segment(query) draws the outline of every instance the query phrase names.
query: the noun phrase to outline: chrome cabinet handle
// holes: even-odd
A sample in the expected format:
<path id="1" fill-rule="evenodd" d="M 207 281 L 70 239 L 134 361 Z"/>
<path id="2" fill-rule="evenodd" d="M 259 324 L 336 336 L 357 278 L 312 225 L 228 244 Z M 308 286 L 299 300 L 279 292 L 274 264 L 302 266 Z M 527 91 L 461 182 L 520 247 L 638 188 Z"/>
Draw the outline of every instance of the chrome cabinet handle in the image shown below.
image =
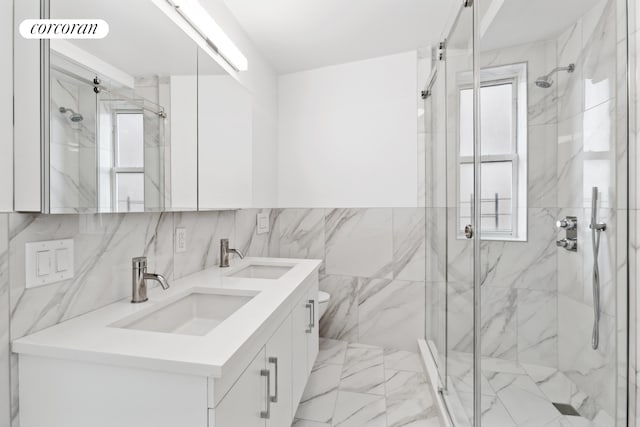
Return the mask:
<path id="1" fill-rule="evenodd" d="M 260 373 L 262 377 L 266 377 L 266 409 L 265 411 L 261 411 L 260 416 L 261 418 L 266 419 L 270 419 L 270 417 L 271 401 L 269 397 L 270 393 L 270 371 L 267 369 L 263 369 Z"/>
<path id="2" fill-rule="evenodd" d="M 312 305 L 311 322 L 311 326 L 310 324 L 311 329 L 315 328 L 316 324 L 315 323 L 315 301 L 316 300 L 312 299 L 308 302 Z"/>
<path id="3" fill-rule="evenodd" d="M 308 302 L 305 306 L 308 310 L 309 308 L 310 319 L 313 314 L 312 309 L 312 305 L 309 303 Z M 308 323 L 308 328 L 306 331 L 306 333 L 312 333 L 312 325 L 313 321 L 310 320 L 309 325 Z"/>
<path id="4" fill-rule="evenodd" d="M 278 403 L 278 385 L 279 381 L 278 368 L 278 358 L 276 357 L 269 357 L 268 362 L 275 365 L 275 395 L 270 397 L 269 400 L 274 403 Z"/>

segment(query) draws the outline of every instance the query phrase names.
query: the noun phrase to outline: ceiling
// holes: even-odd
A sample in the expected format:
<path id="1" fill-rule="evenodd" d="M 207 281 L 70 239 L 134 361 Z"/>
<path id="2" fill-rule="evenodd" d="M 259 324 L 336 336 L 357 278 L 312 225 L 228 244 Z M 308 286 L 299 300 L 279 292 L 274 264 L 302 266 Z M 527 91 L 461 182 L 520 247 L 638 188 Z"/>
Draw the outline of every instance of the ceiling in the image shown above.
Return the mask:
<path id="1" fill-rule="evenodd" d="M 545 40 L 553 38 L 565 30 L 599 3 L 604 5 L 604 0 L 493 0 L 489 10 L 494 6 L 494 13 L 488 13 L 494 17 L 489 24 L 484 22 L 481 28 L 485 25 L 487 29 L 481 39 L 481 50 L 491 50 L 511 46 L 515 46 L 534 41 Z"/>
<path id="2" fill-rule="evenodd" d="M 266 1 L 245 0 L 223 0 L 257 47 L 279 73 L 287 73 L 396 53 L 432 45 L 438 42 L 453 13 L 460 7 L 461 0 L 273 0 Z M 482 50 L 490 50 L 553 38 L 558 35 L 602 0 L 484 0 L 479 3 L 482 16 L 488 15 L 492 18 L 482 24 L 486 29 L 482 36 Z"/>
<path id="3" fill-rule="evenodd" d="M 270 0 L 266 1 L 246 0 L 223 0 L 257 47 L 279 73 L 287 73 L 407 51 L 437 43 L 454 9 L 460 6 L 460 2 L 453 0 Z"/>
<path id="4" fill-rule="evenodd" d="M 460 0 L 223 0 L 257 47 L 279 73 L 287 73 L 397 53 L 435 44 L 439 41 L 451 17 L 460 6 Z M 131 9 L 129 0 L 51 0 L 52 17 L 77 18 L 101 18 L 109 22 L 111 29 L 109 36 L 102 40 L 79 40 L 74 42 L 80 47 L 133 75 L 164 74 L 195 74 L 197 51 L 194 43 L 158 9 L 149 1 L 141 2 Z M 482 51 L 555 37 L 602 0 L 485 0 L 480 3 L 482 15 L 494 17 L 481 25 L 487 28 L 482 37 Z"/>

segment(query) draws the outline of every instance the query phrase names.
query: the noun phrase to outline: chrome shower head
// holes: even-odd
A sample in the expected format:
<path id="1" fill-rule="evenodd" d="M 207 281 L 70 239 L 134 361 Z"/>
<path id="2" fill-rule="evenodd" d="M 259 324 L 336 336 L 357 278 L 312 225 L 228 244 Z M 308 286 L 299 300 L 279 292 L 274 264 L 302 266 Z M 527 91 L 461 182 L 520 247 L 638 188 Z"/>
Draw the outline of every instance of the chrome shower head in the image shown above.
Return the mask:
<path id="1" fill-rule="evenodd" d="M 550 88 L 553 84 L 553 80 L 548 76 L 543 76 L 536 79 L 535 83 L 537 87 L 544 88 Z"/>
<path id="2" fill-rule="evenodd" d="M 551 80 L 551 75 L 559 71 L 566 71 L 569 73 L 573 73 L 575 70 L 575 64 L 571 64 L 566 67 L 558 67 L 554 69 L 546 75 L 537 78 L 535 81 L 536 86 L 546 89 L 551 87 L 554 82 L 552 78 Z"/>
<path id="3" fill-rule="evenodd" d="M 73 110 L 69 108 L 63 107 L 59 107 L 59 111 L 64 114 L 68 112 L 71 113 L 69 119 L 73 122 L 79 122 L 83 121 L 83 116 L 79 113 L 77 113 Z"/>

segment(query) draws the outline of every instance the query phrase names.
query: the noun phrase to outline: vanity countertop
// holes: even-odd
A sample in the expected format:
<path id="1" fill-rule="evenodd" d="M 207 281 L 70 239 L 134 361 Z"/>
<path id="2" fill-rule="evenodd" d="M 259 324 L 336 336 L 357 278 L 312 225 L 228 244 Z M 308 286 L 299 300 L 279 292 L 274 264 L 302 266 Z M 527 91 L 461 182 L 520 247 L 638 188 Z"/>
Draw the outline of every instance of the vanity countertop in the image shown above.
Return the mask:
<path id="1" fill-rule="evenodd" d="M 320 260 L 268 258 L 247 258 L 226 268 L 213 267 L 172 282 L 170 288 L 164 292 L 159 286 L 149 290 L 149 301 L 139 304 L 132 304 L 128 298 L 38 332 L 13 341 L 12 351 L 19 354 L 105 364 L 124 367 L 148 369 L 190 375 L 202 375 L 218 378 L 222 376 L 226 366 L 239 351 L 258 351 L 261 330 L 276 320 L 279 308 L 294 304 L 301 293 L 301 286 L 309 276 L 316 272 L 321 264 Z M 200 336 L 155 332 L 117 327 L 112 326 L 125 319 L 137 315 L 143 316 L 199 289 L 204 292 L 218 289 L 228 293 L 241 295 L 254 294 L 253 298 L 207 334 Z M 263 279 L 228 277 L 248 265 L 294 266 L 279 279 Z"/>

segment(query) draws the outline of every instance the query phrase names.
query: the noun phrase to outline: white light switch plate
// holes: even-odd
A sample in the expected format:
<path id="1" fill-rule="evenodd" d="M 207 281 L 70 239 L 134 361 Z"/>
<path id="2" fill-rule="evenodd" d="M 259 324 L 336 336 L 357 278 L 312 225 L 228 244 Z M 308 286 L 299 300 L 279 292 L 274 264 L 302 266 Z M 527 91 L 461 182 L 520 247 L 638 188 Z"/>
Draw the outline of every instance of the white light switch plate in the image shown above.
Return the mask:
<path id="1" fill-rule="evenodd" d="M 269 213 L 258 213 L 257 216 L 257 221 L 256 234 L 264 234 L 269 232 L 270 230 L 269 217 Z"/>
<path id="2" fill-rule="evenodd" d="M 26 288 L 33 288 L 70 279 L 74 277 L 74 244 L 72 239 L 64 239 L 66 240 L 47 241 L 26 243 L 25 248 L 25 268 Z"/>
<path id="3" fill-rule="evenodd" d="M 187 248 L 187 241 L 186 228 L 176 228 L 175 239 L 175 253 L 182 253 L 186 252 Z"/>

